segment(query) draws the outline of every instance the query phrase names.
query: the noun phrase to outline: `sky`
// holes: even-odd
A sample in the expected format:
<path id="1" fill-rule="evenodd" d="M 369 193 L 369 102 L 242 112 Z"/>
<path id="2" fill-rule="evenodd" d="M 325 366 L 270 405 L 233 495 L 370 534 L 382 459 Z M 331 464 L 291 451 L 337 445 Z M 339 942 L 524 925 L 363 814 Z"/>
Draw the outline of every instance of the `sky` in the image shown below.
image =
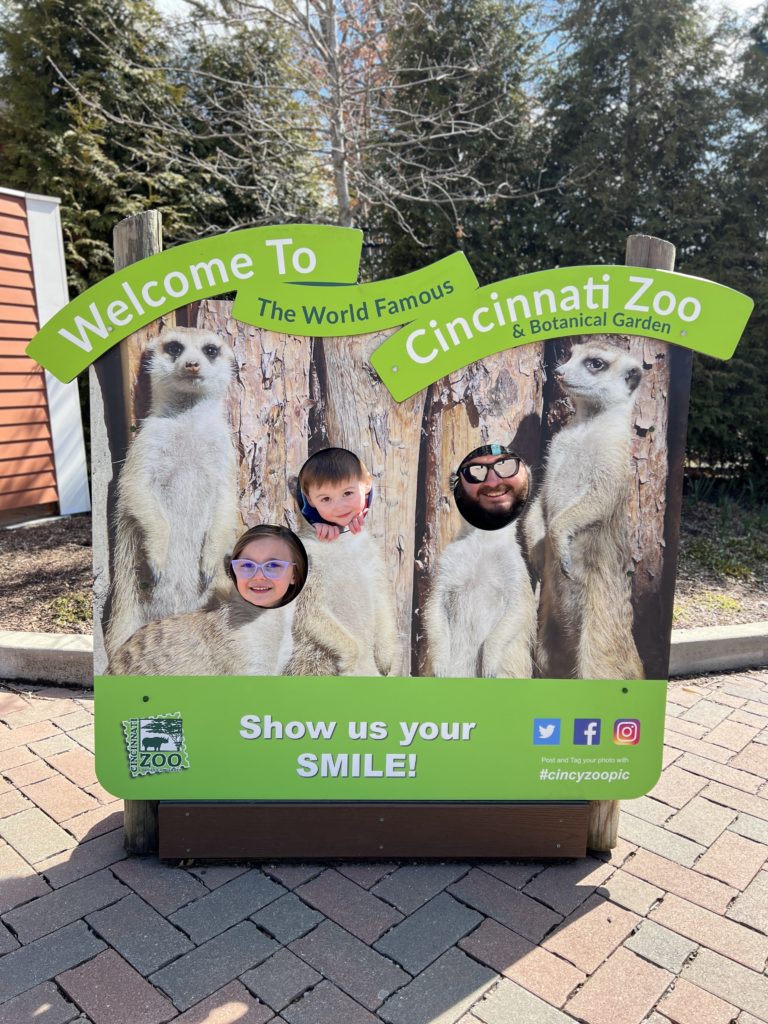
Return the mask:
<path id="1" fill-rule="evenodd" d="M 721 6 L 737 12 L 744 13 L 759 5 L 755 0 L 708 0 L 708 4 L 713 10 L 717 10 Z M 172 14 L 184 14 L 188 9 L 184 0 L 156 0 L 157 7 L 165 13 Z"/>

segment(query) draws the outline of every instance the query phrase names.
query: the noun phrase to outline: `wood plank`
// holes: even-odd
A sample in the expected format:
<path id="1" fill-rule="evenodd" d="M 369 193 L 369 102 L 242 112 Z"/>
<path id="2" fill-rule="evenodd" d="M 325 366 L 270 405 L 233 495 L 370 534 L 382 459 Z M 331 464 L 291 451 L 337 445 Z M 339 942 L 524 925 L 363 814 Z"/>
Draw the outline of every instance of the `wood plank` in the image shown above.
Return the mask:
<path id="1" fill-rule="evenodd" d="M 34 281 L 32 273 L 25 269 L 7 269 L 0 264 L 0 286 L 5 287 L 34 289 Z"/>
<path id="2" fill-rule="evenodd" d="M 36 490 L 23 491 L 10 494 L 0 494 L 0 511 L 58 502 L 58 494 L 55 488 L 48 487 Z"/>
<path id="3" fill-rule="evenodd" d="M 0 322 L 15 324 L 37 324 L 37 314 L 36 305 L 31 307 L 22 305 L 0 304 Z"/>
<path id="4" fill-rule="evenodd" d="M 4 285 L 0 279 L 0 302 L 9 304 L 13 306 L 31 307 L 36 309 L 36 303 L 34 290 L 32 286 L 24 287 L 19 287 L 12 284 Z"/>
<path id="5" fill-rule="evenodd" d="M 0 393 L 20 391 L 37 391 L 45 388 L 44 370 L 33 365 L 33 370 L 22 373 L 8 372 L 0 373 Z"/>
<path id="6" fill-rule="evenodd" d="M 161 802 L 159 808 L 160 835 L 159 858 L 176 859 L 193 858 L 262 859 L 293 857 L 313 859 L 515 857 L 557 858 L 585 856 L 589 805 L 585 803 L 439 803 L 372 804 Z"/>
<path id="7" fill-rule="evenodd" d="M 23 197 L 15 197 L 4 195 L 0 195 L 0 215 L 7 216 L 18 216 L 26 218 L 26 203 Z"/>
<path id="8" fill-rule="evenodd" d="M 22 391 L 14 391 L 0 392 L 0 409 L 33 408 L 43 408 L 47 409 L 46 395 L 44 390 L 33 390 L 30 389 Z"/>
<path id="9" fill-rule="evenodd" d="M 5 214 L 0 213 L 0 233 L 24 237 L 28 237 L 28 228 L 26 216 L 12 215 Z"/>
<path id="10" fill-rule="evenodd" d="M 0 253 L 5 252 L 27 255 L 31 255 L 31 247 L 28 238 L 12 235 L 5 232 L 0 232 Z M 1 257 L 0 262 L 4 262 Z"/>
<path id="11" fill-rule="evenodd" d="M 32 273 L 32 266 L 30 254 L 3 252 L 0 244 L 0 266 L 4 269 Z"/>
<path id="12" fill-rule="evenodd" d="M 24 340 L 28 342 L 34 337 L 37 332 L 37 324 L 15 323 L 0 323 L 0 333 L 2 336 L 0 339 L 0 344 L 6 341 Z"/>
<path id="13" fill-rule="evenodd" d="M 42 424 L 49 425 L 49 419 L 47 405 L 32 407 L 18 407 L 2 408 L 0 405 L 0 428 L 4 426 L 25 426 L 31 424 L 37 425 Z"/>
<path id="14" fill-rule="evenodd" d="M 13 457 L 7 458 L 1 446 L 0 448 L 0 479 L 9 479 L 13 477 L 25 475 L 34 475 L 48 473 L 55 473 L 55 467 L 50 453 L 44 453 L 40 455 L 24 458 Z"/>
<path id="15" fill-rule="evenodd" d="M 20 460 L 18 464 L 31 457 L 47 457 L 52 461 L 53 454 L 52 443 L 49 438 L 14 440 L 4 441 L 3 436 L 3 431 L 14 428 L 0 428 L 0 462 L 10 460 Z"/>
<path id="16" fill-rule="evenodd" d="M 29 340 L 23 339 L 4 339 L 0 338 L 0 357 L 17 357 L 26 355 L 26 350 L 29 344 Z M 0 333 L 2 330 L 4 325 L 0 325 Z"/>
<path id="17" fill-rule="evenodd" d="M 0 494 L 6 494 L 55 487 L 56 481 L 53 471 L 19 475 L 11 477 L 0 477 Z"/>
<path id="18" fill-rule="evenodd" d="M 50 441 L 51 437 L 50 425 L 46 422 L 30 422 L 6 425 L 0 425 L 0 444 L 23 443 L 38 441 Z"/>
<path id="19" fill-rule="evenodd" d="M 23 354 L 27 343 L 23 342 L 21 353 L 7 356 L 4 348 L 0 348 L 0 374 L 41 373 L 42 371 L 40 364 Z"/>

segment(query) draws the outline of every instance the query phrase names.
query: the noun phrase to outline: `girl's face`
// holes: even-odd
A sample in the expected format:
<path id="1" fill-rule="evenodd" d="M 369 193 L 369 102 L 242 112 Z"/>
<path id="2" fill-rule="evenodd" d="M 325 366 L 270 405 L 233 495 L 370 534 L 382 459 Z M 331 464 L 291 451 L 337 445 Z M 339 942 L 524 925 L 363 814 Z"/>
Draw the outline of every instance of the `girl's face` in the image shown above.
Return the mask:
<path id="1" fill-rule="evenodd" d="M 296 569 L 293 564 L 294 556 L 287 542 L 279 538 L 265 537 L 251 540 L 240 552 L 234 562 L 250 562 L 262 565 L 266 563 L 265 568 L 258 568 L 250 578 L 246 578 L 245 571 L 252 571 L 252 567 L 245 566 L 235 571 L 237 589 L 240 595 L 251 604 L 264 608 L 274 607 L 281 601 L 294 581 Z M 291 564 L 282 571 L 282 567 L 270 563 L 287 562 Z M 277 578 L 268 578 L 276 573 L 281 573 Z M 269 575 L 265 575 L 265 569 Z"/>

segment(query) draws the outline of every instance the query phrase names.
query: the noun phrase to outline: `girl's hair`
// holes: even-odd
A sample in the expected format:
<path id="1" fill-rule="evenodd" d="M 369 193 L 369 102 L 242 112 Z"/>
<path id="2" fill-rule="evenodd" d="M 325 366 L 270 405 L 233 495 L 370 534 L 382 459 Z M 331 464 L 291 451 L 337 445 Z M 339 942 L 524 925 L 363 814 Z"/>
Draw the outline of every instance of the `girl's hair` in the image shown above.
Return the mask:
<path id="1" fill-rule="evenodd" d="M 308 558 L 304 547 L 300 539 L 289 529 L 282 526 L 266 524 L 262 524 L 251 528 L 238 538 L 227 561 L 227 571 L 230 578 L 236 587 L 237 581 L 231 563 L 233 559 L 237 559 L 245 547 L 252 541 L 265 538 L 279 539 L 285 542 L 291 550 L 292 560 L 294 564 L 294 578 L 282 600 L 271 607 L 279 607 L 290 603 L 302 590 L 306 581 L 308 570 Z"/>

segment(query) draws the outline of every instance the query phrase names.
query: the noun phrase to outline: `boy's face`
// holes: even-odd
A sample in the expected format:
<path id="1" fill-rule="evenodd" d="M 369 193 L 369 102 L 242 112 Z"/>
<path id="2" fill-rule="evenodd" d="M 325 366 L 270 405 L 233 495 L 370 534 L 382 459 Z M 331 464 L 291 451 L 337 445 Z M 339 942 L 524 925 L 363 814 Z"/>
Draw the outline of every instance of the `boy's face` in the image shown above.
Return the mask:
<path id="1" fill-rule="evenodd" d="M 343 527 L 348 525 L 350 521 L 364 510 L 367 498 L 372 486 L 371 482 L 357 481 L 353 480 L 341 483 L 325 483 L 309 487 L 306 496 L 309 502 L 327 522 Z"/>

